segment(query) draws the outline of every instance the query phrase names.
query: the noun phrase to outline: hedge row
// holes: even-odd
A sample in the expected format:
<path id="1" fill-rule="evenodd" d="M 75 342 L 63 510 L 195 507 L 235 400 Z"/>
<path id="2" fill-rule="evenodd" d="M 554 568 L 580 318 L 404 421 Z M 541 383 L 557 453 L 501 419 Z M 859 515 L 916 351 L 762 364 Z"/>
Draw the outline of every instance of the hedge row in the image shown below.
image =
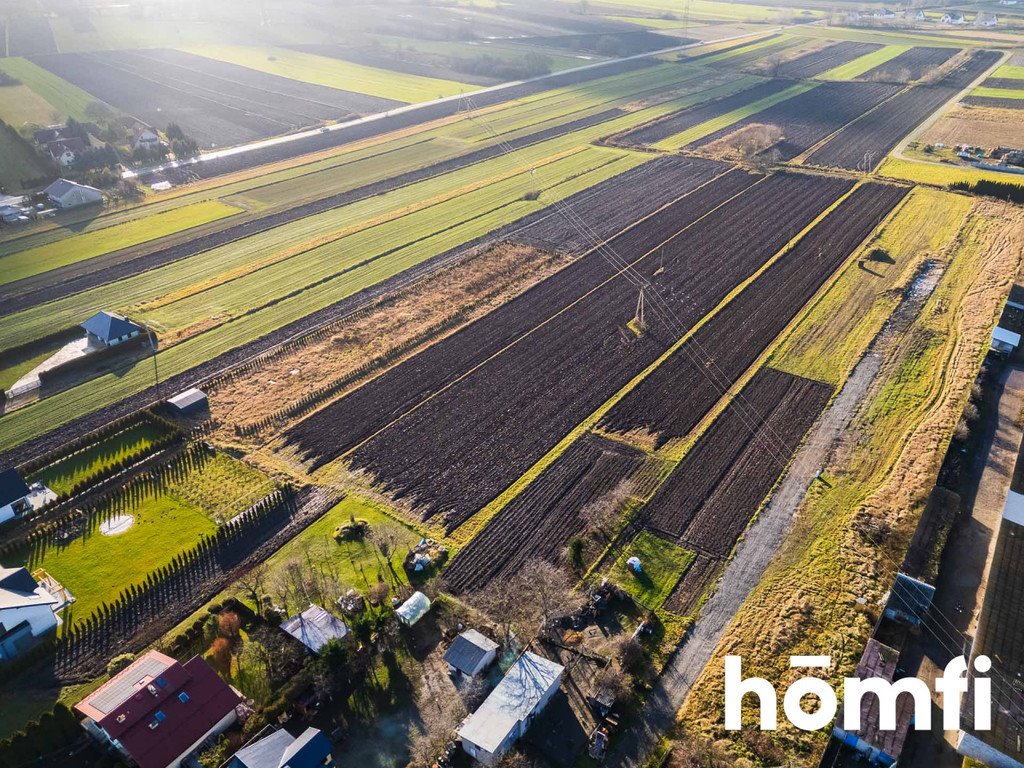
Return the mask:
<path id="1" fill-rule="evenodd" d="M 1024 203 L 1024 184 L 984 180 L 979 180 L 974 182 L 960 181 L 949 183 L 950 190 L 963 191 L 979 195 L 993 197 L 1017 203 Z"/>

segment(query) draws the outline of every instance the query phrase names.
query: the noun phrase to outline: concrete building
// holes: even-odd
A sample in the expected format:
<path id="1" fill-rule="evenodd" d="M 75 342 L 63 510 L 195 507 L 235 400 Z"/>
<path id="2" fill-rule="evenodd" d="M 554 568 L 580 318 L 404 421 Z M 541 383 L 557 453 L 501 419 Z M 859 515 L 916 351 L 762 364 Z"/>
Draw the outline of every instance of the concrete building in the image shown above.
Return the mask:
<path id="1" fill-rule="evenodd" d="M 564 670 L 563 666 L 527 651 L 516 662 L 479 708 L 463 722 L 458 731 L 463 747 L 467 754 L 488 766 L 496 764 L 526 731 L 535 718 L 543 709 L 558 689 Z"/>
<path id="2" fill-rule="evenodd" d="M 11 469 L 0 472 L 0 525 L 31 511 L 32 507 L 29 501 L 31 490 L 16 470 Z"/>
<path id="3" fill-rule="evenodd" d="M 474 629 L 467 629 L 458 636 L 448 649 L 443 657 L 449 668 L 451 674 L 461 674 L 467 677 L 475 677 L 486 669 L 495 660 L 498 644 Z"/>
<path id="4" fill-rule="evenodd" d="M 95 188 L 77 183 L 64 179 L 58 179 L 44 189 L 44 193 L 58 209 L 68 209 L 91 204 L 98 204 L 103 202 L 103 195 L 101 191 Z"/>
<path id="5" fill-rule="evenodd" d="M 186 760 L 237 720 L 237 709 L 243 700 L 239 693 L 225 683 L 203 659 L 197 656 L 182 664 L 167 655 L 151 649 L 74 707 L 84 717 L 83 726 L 99 742 L 110 747 L 139 768 L 179 768 Z"/>
<path id="6" fill-rule="evenodd" d="M 60 606 L 60 601 L 39 584 L 25 568 L 0 568 L 0 661 L 11 660 L 35 644 L 38 640 L 56 629 L 59 623 L 55 612 Z"/>

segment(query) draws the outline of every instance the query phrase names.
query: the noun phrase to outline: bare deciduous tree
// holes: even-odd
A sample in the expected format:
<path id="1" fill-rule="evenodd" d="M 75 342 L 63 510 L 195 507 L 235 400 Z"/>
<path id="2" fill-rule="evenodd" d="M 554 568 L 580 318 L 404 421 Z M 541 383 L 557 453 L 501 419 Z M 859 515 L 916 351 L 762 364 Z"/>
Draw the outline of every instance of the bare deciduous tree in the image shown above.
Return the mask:
<path id="1" fill-rule="evenodd" d="M 467 713 L 466 707 L 454 688 L 448 687 L 435 691 L 423 701 L 420 710 L 420 722 L 410 730 L 409 746 L 410 750 L 410 764 L 422 768 L 432 765 L 452 737 L 454 732 Z"/>
<path id="2" fill-rule="evenodd" d="M 504 582 L 494 581 L 474 598 L 473 604 L 498 624 L 502 631 L 506 645 L 514 631 L 527 641 L 548 629 L 556 619 L 574 612 L 583 604 L 584 598 L 574 591 L 571 580 L 564 571 L 544 560 L 536 559 L 526 563 L 514 577 Z"/>
<path id="3" fill-rule="evenodd" d="M 266 593 L 266 584 L 268 576 L 268 568 L 265 561 L 257 564 L 239 579 L 238 583 L 247 596 L 255 606 L 257 615 L 262 615 L 262 601 L 263 597 Z"/>

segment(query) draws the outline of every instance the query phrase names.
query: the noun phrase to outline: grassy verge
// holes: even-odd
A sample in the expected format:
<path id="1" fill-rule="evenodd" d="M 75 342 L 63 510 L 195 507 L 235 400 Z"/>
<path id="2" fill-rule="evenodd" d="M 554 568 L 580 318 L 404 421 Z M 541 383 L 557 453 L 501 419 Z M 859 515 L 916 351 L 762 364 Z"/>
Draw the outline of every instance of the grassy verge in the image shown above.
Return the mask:
<path id="1" fill-rule="evenodd" d="M 1013 99 L 1020 100 L 1024 99 L 1024 89 L 1016 89 L 987 87 L 983 85 L 971 91 L 970 96 L 991 98 L 1008 99 Z"/>
<path id="2" fill-rule="evenodd" d="M 888 349 L 881 374 L 848 430 L 858 438 L 845 444 L 823 475 L 829 484 L 815 483 L 801 505 L 796 522 L 781 551 L 732 622 L 715 655 L 696 684 L 682 715 L 686 729 L 714 739 L 728 739 L 734 750 L 752 756 L 749 745 L 722 730 L 722 656 L 730 652 L 744 657 L 744 675 L 759 675 L 777 683 L 792 679 L 787 658 L 792 654 L 829 654 L 837 661 L 829 673 L 833 684 L 853 670 L 875 618 L 875 605 L 886 590 L 932 488 L 944 452 L 988 343 L 989 333 L 1002 304 L 1009 279 L 1017 270 L 1024 229 L 1024 217 L 1007 207 L 983 205 L 981 213 L 963 224 L 943 279 L 908 332 Z M 828 733 L 807 733 L 785 726 L 771 737 L 788 758 L 805 763 L 822 747 Z M 867 524 L 880 525 L 888 532 L 877 545 L 859 533 Z"/>

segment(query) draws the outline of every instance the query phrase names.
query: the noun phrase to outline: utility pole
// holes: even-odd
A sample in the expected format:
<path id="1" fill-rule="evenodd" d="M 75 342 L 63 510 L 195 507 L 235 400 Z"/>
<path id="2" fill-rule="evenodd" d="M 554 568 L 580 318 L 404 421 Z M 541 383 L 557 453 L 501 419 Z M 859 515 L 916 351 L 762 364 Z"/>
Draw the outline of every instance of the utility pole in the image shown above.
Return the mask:
<path id="1" fill-rule="evenodd" d="M 154 380 L 157 398 L 158 400 L 161 399 L 159 376 L 158 372 L 157 349 L 157 344 L 156 337 L 149 325 L 147 323 L 146 329 L 149 340 L 152 353 L 152 357 L 154 370 Z"/>
<path id="2" fill-rule="evenodd" d="M 644 290 L 642 287 L 639 293 L 634 320 L 641 334 L 646 331 L 645 314 L 645 299 Z"/>

